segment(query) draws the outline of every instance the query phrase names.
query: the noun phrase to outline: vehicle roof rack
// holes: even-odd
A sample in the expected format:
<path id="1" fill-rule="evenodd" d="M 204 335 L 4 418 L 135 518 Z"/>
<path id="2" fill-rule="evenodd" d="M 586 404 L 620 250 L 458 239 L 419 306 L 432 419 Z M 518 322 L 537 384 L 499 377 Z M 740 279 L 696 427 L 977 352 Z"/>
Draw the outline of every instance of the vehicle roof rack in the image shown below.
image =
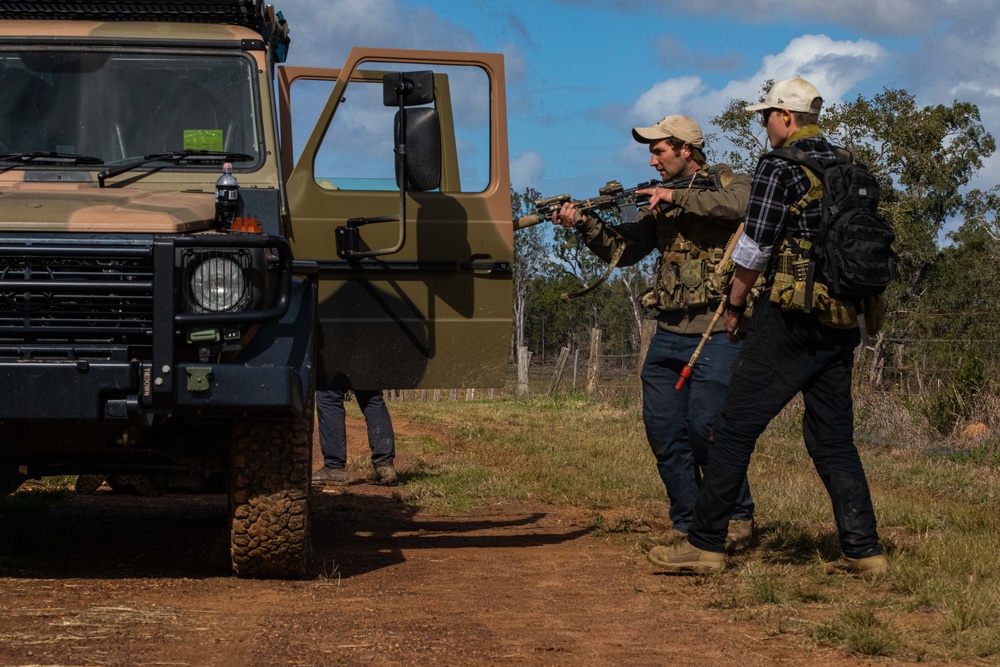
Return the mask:
<path id="1" fill-rule="evenodd" d="M 263 33 L 265 28 L 265 22 L 262 0 L 111 0 L 66 2 L 46 0 L 4 0 L 0 5 L 0 19 L 38 19 L 116 21 L 154 21 L 226 24 L 248 27 Z"/>

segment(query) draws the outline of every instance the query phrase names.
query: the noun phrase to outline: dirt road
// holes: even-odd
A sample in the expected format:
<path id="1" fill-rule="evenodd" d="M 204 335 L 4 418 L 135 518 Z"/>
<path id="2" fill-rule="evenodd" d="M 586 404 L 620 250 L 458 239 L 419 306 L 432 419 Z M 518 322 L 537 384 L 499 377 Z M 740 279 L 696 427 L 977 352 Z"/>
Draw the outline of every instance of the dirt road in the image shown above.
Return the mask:
<path id="1" fill-rule="evenodd" d="M 66 503 L 47 511 L 0 511 L 0 665 L 196 665 L 200 666 L 500 664 L 513 665 L 847 665 L 870 664 L 830 649 L 817 649 L 803 633 L 778 632 L 779 621 L 766 614 L 706 606 L 717 582 L 655 575 L 631 538 L 594 535 L 592 516 L 573 507 L 503 504 L 455 517 L 408 511 L 389 488 L 368 486 L 358 477 L 342 491 L 314 494 L 314 568 L 311 579 L 295 582 L 237 580 L 228 575 L 225 497 L 217 496 L 124 497 L 103 490 L 92 496 L 71 495 Z M 404 470 L 408 463 L 402 455 L 396 462 Z"/>

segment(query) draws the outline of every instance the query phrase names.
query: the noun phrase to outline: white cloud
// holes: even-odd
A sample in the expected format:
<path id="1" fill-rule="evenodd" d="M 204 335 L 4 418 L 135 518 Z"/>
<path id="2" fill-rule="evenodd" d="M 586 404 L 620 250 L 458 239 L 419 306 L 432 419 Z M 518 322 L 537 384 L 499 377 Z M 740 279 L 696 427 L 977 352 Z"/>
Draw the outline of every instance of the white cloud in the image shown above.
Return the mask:
<path id="1" fill-rule="evenodd" d="M 752 77 L 744 82 L 744 87 L 749 86 L 754 94 L 746 97 L 755 97 L 756 91 L 764 80 L 789 78 L 793 76 L 801 76 L 815 85 L 826 101 L 839 101 L 861 81 L 872 74 L 880 63 L 886 58 L 886 51 L 876 43 L 864 40 L 852 41 L 836 41 L 824 35 L 804 35 L 791 41 L 784 51 L 778 54 L 765 57 L 761 69 Z"/>
<path id="2" fill-rule="evenodd" d="M 291 42 L 289 63 L 305 66 L 340 67 L 353 46 L 468 51 L 480 50 L 475 36 L 467 29 L 441 19 L 429 8 L 406 8 L 397 0 L 291 0 L 281 8 L 289 22 Z"/>
<path id="3" fill-rule="evenodd" d="M 877 68 L 887 55 L 881 46 L 869 41 L 834 40 L 824 35 L 804 35 L 794 39 L 779 53 L 765 57 L 759 69 L 753 74 L 741 80 L 732 81 L 720 89 L 712 89 L 698 76 L 672 78 L 655 84 L 641 95 L 628 110 L 627 117 L 635 125 L 649 125 L 666 115 L 676 113 L 688 115 L 697 120 L 706 134 L 714 131 L 709 120 L 722 112 L 733 99 L 742 99 L 755 102 L 765 81 L 801 76 L 815 85 L 827 103 L 840 101 Z M 645 160 L 647 147 L 628 141 L 616 157 L 624 164 Z"/>
<path id="4" fill-rule="evenodd" d="M 510 159 L 510 171 L 511 185 L 516 192 L 521 192 L 527 187 L 541 182 L 544 174 L 544 162 L 542 157 L 538 152 L 528 150 Z"/>
<path id="5" fill-rule="evenodd" d="M 674 110 L 685 108 L 694 99 L 705 92 L 707 87 L 703 83 L 699 77 L 692 76 L 671 79 L 658 83 L 641 95 L 630 110 L 630 115 L 635 123 L 645 126 L 651 125 L 667 115 L 680 112 Z"/>
<path id="6" fill-rule="evenodd" d="M 869 41 L 836 41 L 824 35 L 805 35 L 792 40 L 782 52 L 765 57 L 760 68 L 753 74 L 741 80 L 732 81 L 721 89 L 713 90 L 698 77 L 681 77 L 658 82 L 638 98 L 629 111 L 631 122 L 647 123 L 671 113 L 681 113 L 692 116 L 704 126 L 734 99 L 757 100 L 761 85 L 768 79 L 780 79 L 801 76 L 815 85 L 828 103 L 839 101 L 874 71 L 887 56 L 882 46 Z"/>

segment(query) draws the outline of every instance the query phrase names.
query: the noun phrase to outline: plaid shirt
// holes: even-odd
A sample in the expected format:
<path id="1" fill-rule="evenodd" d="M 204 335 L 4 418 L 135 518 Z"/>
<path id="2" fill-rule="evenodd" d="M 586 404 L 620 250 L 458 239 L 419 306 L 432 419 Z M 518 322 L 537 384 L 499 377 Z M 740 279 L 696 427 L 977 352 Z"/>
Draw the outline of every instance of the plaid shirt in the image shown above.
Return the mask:
<path id="1" fill-rule="evenodd" d="M 821 208 L 819 200 L 812 201 L 800 217 L 789 214 L 789 207 L 803 197 L 809 188 L 809 181 L 801 166 L 784 159 L 765 155 L 760 159 L 753 178 L 744 234 L 738 241 L 732 257 L 736 264 L 751 270 L 765 271 L 774 250 L 786 236 L 811 241 L 817 232 L 821 216 Z M 822 136 L 795 141 L 794 145 L 822 163 L 836 158 L 831 144 Z"/>

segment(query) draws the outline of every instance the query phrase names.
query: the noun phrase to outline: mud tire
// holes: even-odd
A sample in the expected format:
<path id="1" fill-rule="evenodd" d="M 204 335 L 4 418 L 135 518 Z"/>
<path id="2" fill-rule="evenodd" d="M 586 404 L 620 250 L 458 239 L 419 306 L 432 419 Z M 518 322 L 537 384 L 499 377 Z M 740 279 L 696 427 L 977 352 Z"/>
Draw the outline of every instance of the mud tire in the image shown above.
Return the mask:
<path id="1" fill-rule="evenodd" d="M 0 499 L 16 492 L 22 483 L 27 477 L 18 473 L 16 466 L 2 466 L 0 469 Z"/>
<path id="2" fill-rule="evenodd" d="M 230 452 L 230 476 L 229 499 L 231 523 L 230 544 L 232 571 L 237 576 L 245 578 L 302 578 L 307 574 L 310 548 L 309 517 L 309 500 L 312 446 L 312 401 L 302 416 L 289 418 L 247 418 L 234 424 Z"/>

